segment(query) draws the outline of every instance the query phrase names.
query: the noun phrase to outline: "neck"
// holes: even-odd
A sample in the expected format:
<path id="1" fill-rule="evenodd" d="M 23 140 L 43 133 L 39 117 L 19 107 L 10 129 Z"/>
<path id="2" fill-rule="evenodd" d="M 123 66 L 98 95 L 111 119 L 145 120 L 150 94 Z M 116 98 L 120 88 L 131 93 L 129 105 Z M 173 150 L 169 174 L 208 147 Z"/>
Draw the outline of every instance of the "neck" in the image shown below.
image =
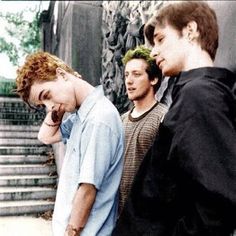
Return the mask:
<path id="1" fill-rule="evenodd" d="M 155 98 L 155 96 L 151 96 L 153 97 L 146 97 L 145 99 L 139 100 L 134 101 L 134 106 L 135 106 L 132 112 L 132 116 L 134 117 L 138 117 L 145 113 L 146 112 L 152 107 L 153 107 L 156 102 L 157 102 Z"/>
<path id="2" fill-rule="evenodd" d="M 81 107 L 80 106 L 87 97 L 89 94 L 93 92 L 95 88 L 91 85 L 85 81 L 81 79 L 77 79 L 77 81 L 76 81 L 74 89 L 75 89 L 75 95 L 76 99 L 77 107 Z"/>
<path id="3" fill-rule="evenodd" d="M 184 71 L 188 71 L 189 70 L 198 68 L 203 67 L 213 67 L 213 61 L 210 56 L 207 52 L 198 47 L 195 47 L 192 52 L 187 55 L 185 62 L 186 60 L 186 63 L 184 67 Z"/>

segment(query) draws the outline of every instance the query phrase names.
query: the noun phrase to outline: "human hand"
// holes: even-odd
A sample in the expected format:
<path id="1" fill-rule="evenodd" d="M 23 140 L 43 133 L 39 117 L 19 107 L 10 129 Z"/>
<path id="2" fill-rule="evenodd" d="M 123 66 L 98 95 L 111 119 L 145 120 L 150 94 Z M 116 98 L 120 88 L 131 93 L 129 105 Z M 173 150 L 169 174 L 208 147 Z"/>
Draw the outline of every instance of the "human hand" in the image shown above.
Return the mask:
<path id="1" fill-rule="evenodd" d="M 59 121 L 59 117 L 58 112 L 54 110 L 53 112 L 52 110 L 51 117 L 52 121 L 55 123 L 57 123 Z"/>
<path id="2" fill-rule="evenodd" d="M 60 111 L 54 110 L 51 112 L 51 119 L 54 123 L 61 122 L 61 120 L 65 112 L 66 111 L 62 111 L 58 110 Z"/>
<path id="3" fill-rule="evenodd" d="M 82 229 L 80 230 L 81 229 L 78 230 L 73 226 L 69 224 L 68 223 L 64 236 L 80 236 L 80 233 Z"/>

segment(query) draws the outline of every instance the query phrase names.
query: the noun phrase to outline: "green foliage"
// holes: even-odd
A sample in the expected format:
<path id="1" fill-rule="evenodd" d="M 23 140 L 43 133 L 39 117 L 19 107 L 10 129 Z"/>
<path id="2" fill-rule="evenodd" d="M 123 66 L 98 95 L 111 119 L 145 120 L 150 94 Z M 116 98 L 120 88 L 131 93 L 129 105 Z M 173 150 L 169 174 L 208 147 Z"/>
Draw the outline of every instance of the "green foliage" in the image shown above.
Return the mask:
<path id="1" fill-rule="evenodd" d="M 17 65 L 19 58 L 19 56 L 16 45 L 13 45 L 15 44 L 11 42 L 7 42 L 3 37 L 0 37 L 0 53 L 6 53 L 13 65 Z"/>
<path id="2" fill-rule="evenodd" d="M 0 18 L 3 18 L 9 24 L 5 28 L 8 35 L 5 37 L 0 37 L 0 53 L 6 53 L 13 65 L 18 65 L 19 61 L 21 57 L 33 52 L 40 48 L 40 35 L 39 20 L 40 12 L 36 10 L 28 9 L 21 12 L 13 13 L 9 13 L 4 14 L 0 12 Z M 34 13 L 33 19 L 31 22 L 24 20 L 23 15 L 27 10 Z"/>
<path id="3" fill-rule="evenodd" d="M 5 78 L 0 76 L 0 95 L 3 96 L 16 96 L 15 92 L 14 94 L 14 89 L 16 89 L 16 85 L 15 80 Z"/>

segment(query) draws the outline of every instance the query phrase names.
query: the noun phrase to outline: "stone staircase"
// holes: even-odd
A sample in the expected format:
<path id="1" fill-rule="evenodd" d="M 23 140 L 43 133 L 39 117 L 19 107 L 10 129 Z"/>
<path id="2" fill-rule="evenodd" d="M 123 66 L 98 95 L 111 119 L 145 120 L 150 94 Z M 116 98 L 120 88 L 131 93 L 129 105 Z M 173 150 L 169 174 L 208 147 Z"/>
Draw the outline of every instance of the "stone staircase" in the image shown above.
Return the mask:
<path id="1" fill-rule="evenodd" d="M 57 180 L 56 169 L 51 146 L 40 143 L 37 138 L 37 134 L 44 114 L 34 113 L 17 97 L 0 97 L 0 216 L 21 215 L 41 214 L 53 210 L 56 191 L 56 184 Z"/>

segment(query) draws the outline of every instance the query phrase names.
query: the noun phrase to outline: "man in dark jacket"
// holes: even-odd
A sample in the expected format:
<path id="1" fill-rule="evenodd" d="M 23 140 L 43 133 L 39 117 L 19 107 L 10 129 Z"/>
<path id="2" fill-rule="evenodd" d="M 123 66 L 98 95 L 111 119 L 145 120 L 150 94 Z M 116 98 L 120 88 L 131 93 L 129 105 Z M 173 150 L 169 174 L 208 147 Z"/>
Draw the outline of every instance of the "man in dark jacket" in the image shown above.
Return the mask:
<path id="1" fill-rule="evenodd" d="M 164 75 L 177 77 L 172 94 L 172 104 L 161 126 L 154 143 L 144 159 L 136 176 L 129 196 L 123 211 L 113 232 L 113 236 L 229 236 L 236 227 L 236 127 L 234 120 L 235 114 L 235 102 L 232 91 L 235 80 L 234 75 L 226 69 L 213 67 L 213 63 L 218 45 L 218 27 L 215 12 L 205 3 L 201 1 L 185 1 L 180 3 L 172 3 L 165 6 L 147 22 L 144 29 L 146 37 L 153 47 L 151 55 L 156 58 L 156 62 Z"/>

